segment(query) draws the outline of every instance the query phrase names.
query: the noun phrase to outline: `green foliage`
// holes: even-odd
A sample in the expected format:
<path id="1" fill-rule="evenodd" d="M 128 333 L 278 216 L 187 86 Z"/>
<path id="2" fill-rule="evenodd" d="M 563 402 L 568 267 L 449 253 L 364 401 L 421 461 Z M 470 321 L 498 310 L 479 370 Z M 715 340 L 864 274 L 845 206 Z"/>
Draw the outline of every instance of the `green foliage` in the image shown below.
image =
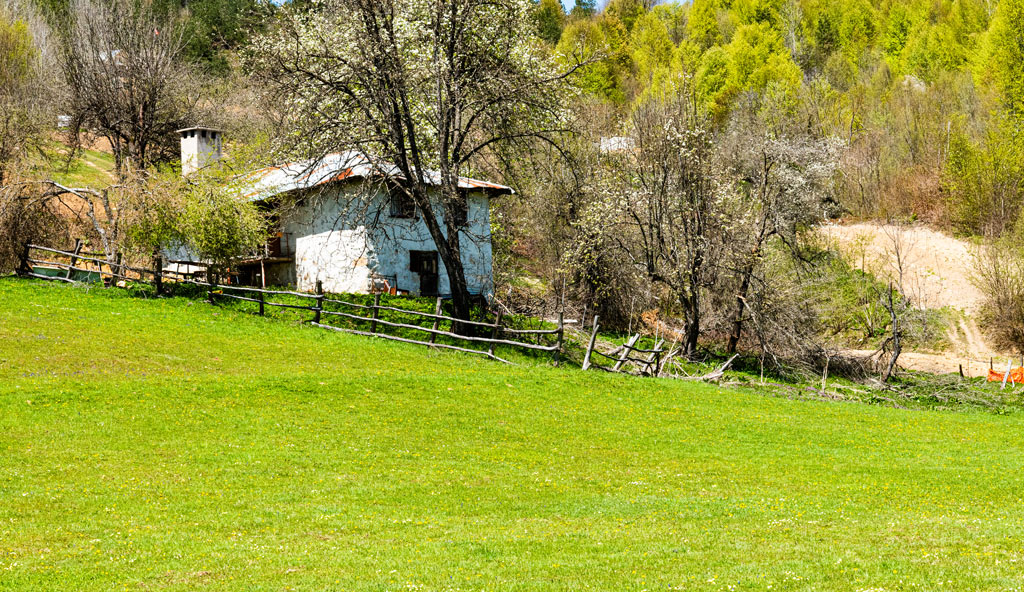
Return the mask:
<path id="1" fill-rule="evenodd" d="M 1009 130 L 1000 122 L 1002 109 L 1016 118 L 1024 106 L 1024 0 L 1006 0 L 997 4 L 983 0 L 910 0 L 898 2 L 863 0 L 696 0 L 686 5 L 662 5 L 645 12 L 633 1 L 613 2 L 603 14 L 574 23 L 571 39 L 586 38 L 599 61 L 584 71 L 578 83 L 585 90 L 616 105 L 621 115 L 650 96 L 677 93 L 682 80 L 693 80 L 690 86 L 719 125 L 727 121 L 736 106 L 749 100 L 760 106 L 759 113 L 772 122 L 800 116 L 820 132 L 847 137 L 853 154 L 839 183 L 844 206 L 860 215 L 917 214 L 939 224 L 951 221 L 973 232 L 989 232 L 993 203 L 1014 200 L 984 196 L 1011 193 L 1014 166 L 1000 166 L 994 137 L 1005 137 Z M 991 166 L 985 175 L 970 173 L 979 170 L 967 146 L 980 146 Z M 951 138 L 956 122 L 964 122 L 959 140 Z M 815 103 L 816 96 L 829 96 L 827 105 Z M 558 48 L 564 56 L 573 44 L 564 43 Z"/>
<path id="2" fill-rule="evenodd" d="M 655 17 L 664 24 L 673 44 L 680 44 L 687 40 L 687 7 L 683 5 L 673 3 L 671 4 L 660 4 L 654 7 L 649 13 Z"/>
<path id="3" fill-rule="evenodd" d="M 180 213 L 175 230 L 187 246 L 204 260 L 210 260 L 221 266 L 227 266 L 233 261 L 255 251 L 265 243 L 267 235 L 267 221 L 264 215 L 253 203 L 239 199 L 236 191 L 225 191 L 221 187 L 207 183 L 190 184 L 183 208 Z"/>
<path id="4" fill-rule="evenodd" d="M 906 46 L 911 34 L 914 24 L 906 4 L 900 3 L 894 3 L 890 10 L 886 20 L 885 30 L 881 44 L 882 49 L 888 56 L 899 56 Z"/>
<path id="5" fill-rule="evenodd" d="M 202 64 L 210 71 L 219 74 L 225 74 L 230 68 L 226 53 L 239 48 L 246 42 L 253 31 L 258 28 L 269 13 L 269 6 L 264 0 L 190 0 L 187 4 L 188 17 L 184 23 L 188 42 L 186 53 L 187 57 L 195 62 Z M 154 4 L 162 4 L 166 11 L 176 10 L 184 4 L 178 0 L 155 0 Z"/>
<path id="6" fill-rule="evenodd" d="M 624 82 L 625 70 L 622 64 L 625 56 L 617 51 L 606 33 L 607 28 L 592 20 L 576 20 L 567 25 L 555 50 L 566 63 L 572 63 L 576 55 L 592 61 L 581 69 L 572 81 L 585 91 L 616 103 L 625 101 Z"/>
<path id="7" fill-rule="evenodd" d="M 994 62 L 995 78 L 1003 95 L 1003 100 L 1008 109 L 1019 117 L 1024 118 L 1024 0 L 1001 0 L 992 23 L 992 57 Z"/>
<path id="8" fill-rule="evenodd" d="M 792 60 L 780 34 L 767 23 L 758 22 L 739 27 L 726 49 L 729 59 L 729 76 L 728 85 L 736 91 L 763 91 L 773 81 L 789 91 L 794 91 L 799 88 L 802 78 L 800 70 Z"/>
<path id="9" fill-rule="evenodd" d="M 566 14 L 559 0 L 539 0 L 534 10 L 534 18 L 536 22 L 537 36 L 553 45 L 557 44 L 561 36 Z"/>
<path id="10" fill-rule="evenodd" d="M 609 0 L 604 9 L 604 14 L 608 17 L 615 18 L 622 22 L 628 32 L 631 30 L 638 19 L 642 17 L 646 12 L 643 0 Z"/>
<path id="11" fill-rule="evenodd" d="M 1024 205 L 1024 139 L 1012 120 L 1004 118 L 994 123 L 982 140 L 976 142 L 960 129 L 951 134 L 943 178 L 947 194 L 947 203 L 952 221 L 965 231 L 996 238 L 1015 223 Z"/>
<path id="12" fill-rule="evenodd" d="M 1001 237 L 988 243 L 975 260 L 975 282 L 985 296 L 981 316 L 995 345 L 1006 351 L 1015 351 L 1024 355 L 1024 211 L 1013 226 Z"/>
<path id="13" fill-rule="evenodd" d="M 146 180 L 144 189 L 130 194 L 121 207 L 132 207 L 135 213 L 122 222 L 127 238 L 123 250 L 143 256 L 161 250 L 183 248 L 196 260 L 211 261 L 217 268 L 226 269 L 235 261 L 255 254 L 265 245 L 269 228 L 269 211 L 246 198 L 247 176 L 236 171 L 250 171 L 262 145 L 258 144 L 247 150 L 239 147 L 232 157 L 221 162 L 219 166 L 204 168 L 183 179 L 177 169 L 153 174 Z"/>
<path id="14" fill-rule="evenodd" d="M 731 9 L 740 24 L 751 24 L 762 23 L 774 28 L 779 28 L 781 24 L 780 10 L 782 2 L 779 0 L 732 0 Z"/>
<path id="15" fill-rule="evenodd" d="M 891 317 L 882 305 L 882 298 L 888 289 L 887 285 L 866 271 L 852 267 L 843 257 L 830 257 L 821 274 L 821 284 L 810 284 L 808 297 L 815 301 L 819 309 L 819 314 L 827 332 L 841 344 L 861 348 L 876 347 L 889 329 Z M 827 290 L 822 290 L 823 286 L 828 286 Z"/>
<path id="16" fill-rule="evenodd" d="M 838 20 L 833 12 L 829 11 L 823 11 L 818 17 L 814 25 L 814 38 L 816 46 L 823 56 L 830 56 L 835 50 L 839 48 L 841 43 L 838 24 Z"/>
<path id="17" fill-rule="evenodd" d="M 723 39 L 717 17 L 717 12 L 720 0 L 694 0 L 691 6 L 687 25 L 689 37 L 703 49 L 708 49 L 721 43 Z"/>
<path id="18" fill-rule="evenodd" d="M 31 73 L 38 53 L 29 30 L 28 25 L 25 21 L 10 19 L 6 12 L 0 12 L 0 88 L 7 89 L 20 85 Z"/>
<path id="19" fill-rule="evenodd" d="M 709 112 L 720 114 L 727 109 L 730 95 L 729 81 L 730 75 L 729 66 L 730 62 L 726 50 L 720 47 L 714 47 L 703 53 L 696 74 L 696 90 L 703 104 L 708 108 Z"/>
<path id="20" fill-rule="evenodd" d="M 4 187 L 5 177 L 46 143 L 49 108 L 47 97 L 50 91 L 46 82 L 46 58 L 43 44 L 34 36 L 40 33 L 35 29 L 31 13 L 16 12 L 17 6 L 0 5 L 0 189 Z"/>
<path id="21" fill-rule="evenodd" d="M 636 65 L 639 76 L 644 79 L 649 76 L 658 68 L 667 67 L 672 59 L 675 47 L 670 38 L 668 30 L 663 22 L 653 13 L 648 13 L 639 19 L 633 27 L 631 37 L 633 52 L 633 60 Z"/>
<path id="22" fill-rule="evenodd" d="M 574 18 L 589 18 L 595 15 L 597 11 L 596 4 L 596 0 L 576 0 L 570 14 Z"/>

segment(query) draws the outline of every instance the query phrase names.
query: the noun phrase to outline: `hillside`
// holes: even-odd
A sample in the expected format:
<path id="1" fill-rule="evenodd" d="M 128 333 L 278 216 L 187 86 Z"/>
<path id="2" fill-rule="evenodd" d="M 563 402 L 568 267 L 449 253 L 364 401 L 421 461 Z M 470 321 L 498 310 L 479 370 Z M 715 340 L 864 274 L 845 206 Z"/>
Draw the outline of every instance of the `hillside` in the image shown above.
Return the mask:
<path id="1" fill-rule="evenodd" d="M 145 300 L 121 292 L 52 285 L 5 278 L 0 281 L 0 590 L 76 589 L 257 590 L 656 590 L 1012 589 L 1021 586 L 1021 416 L 907 411 L 866 405 L 793 401 L 709 386 L 534 367 L 516 367 L 309 329 L 178 299 Z"/>
<path id="2" fill-rule="evenodd" d="M 862 222 L 842 225 L 834 224 L 825 225 L 821 232 L 830 247 L 839 249 L 852 264 L 885 279 L 897 281 L 901 261 L 906 288 L 915 306 L 949 312 L 945 338 L 946 350 L 939 352 L 909 351 L 900 356 L 900 365 L 908 369 L 942 374 L 958 372 L 961 367 L 967 376 L 986 376 L 991 358 L 999 359 L 1001 368 L 1007 357 L 1016 357 L 1010 352 L 1001 351 L 989 343 L 979 325 L 979 318 L 985 297 L 974 281 L 975 254 L 982 247 L 967 240 L 951 236 L 923 225 L 900 227 L 878 223 Z"/>

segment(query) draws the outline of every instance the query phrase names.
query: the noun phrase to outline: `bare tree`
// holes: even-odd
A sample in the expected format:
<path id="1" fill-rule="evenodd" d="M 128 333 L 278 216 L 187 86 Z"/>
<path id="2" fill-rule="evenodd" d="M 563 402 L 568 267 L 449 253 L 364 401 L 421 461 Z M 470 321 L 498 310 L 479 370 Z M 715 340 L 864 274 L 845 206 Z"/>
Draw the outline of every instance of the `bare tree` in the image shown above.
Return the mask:
<path id="1" fill-rule="evenodd" d="M 801 257 L 802 235 L 825 219 L 833 204 L 833 180 L 838 169 L 840 141 L 829 138 L 817 138 L 801 135 L 771 133 L 754 120 L 736 123 L 725 137 L 722 148 L 729 171 L 744 197 L 732 218 L 730 246 L 730 266 L 736 282 L 734 311 L 727 346 L 728 353 L 734 353 L 743 334 L 743 329 L 749 308 L 747 300 L 756 282 L 761 288 L 770 285 L 759 275 L 770 242 L 777 240 L 795 257 Z"/>
<path id="2" fill-rule="evenodd" d="M 84 132 L 90 132 L 109 141 L 119 175 L 123 178 L 132 170 L 141 171 L 152 163 L 174 155 L 174 130 L 186 126 L 197 103 L 193 76 L 182 60 L 185 44 L 182 29 L 176 21 L 159 18 L 149 3 L 130 0 L 71 0 L 70 24 L 60 62 L 69 93 L 66 109 L 71 118 L 71 136 L 77 143 Z"/>
<path id="3" fill-rule="evenodd" d="M 569 72 L 555 70 L 533 41 L 530 0 L 459 0 L 419 2 L 408 0 L 325 0 L 310 6 L 287 9 L 274 30 L 254 41 L 247 61 L 271 90 L 275 105 L 281 106 L 288 131 L 284 151 L 314 158 L 339 150 L 357 150 L 377 164 L 398 174 L 397 186 L 411 200 L 428 229 L 448 275 L 456 317 L 469 318 L 470 299 L 459 245 L 467 198 L 459 186 L 459 177 L 470 172 L 482 156 L 502 153 L 518 143 L 539 139 L 554 144 L 565 126 L 561 82 Z"/>
<path id="4" fill-rule="evenodd" d="M 651 101 L 638 107 L 631 120 L 636 142 L 636 149 L 624 151 L 611 168 L 612 182 L 609 188 L 616 201 L 617 219 L 615 226 L 608 226 L 609 240 L 647 280 L 665 288 L 681 309 L 684 327 L 681 345 L 683 354 L 689 357 L 696 355 L 702 325 L 704 292 L 712 282 L 721 243 L 719 239 L 728 192 L 720 186 L 714 176 L 712 139 L 708 121 L 690 95 L 684 94 L 666 101 Z"/>
<path id="5" fill-rule="evenodd" d="M 23 177 L 15 171 L 7 176 L 5 185 L 0 185 L 0 274 L 15 270 L 21 259 L 25 245 L 29 243 L 57 244 L 68 241 L 76 229 L 73 219 L 65 214 L 68 210 L 60 197 L 47 190 L 38 183 Z"/>
<path id="6" fill-rule="evenodd" d="M 973 281 L 985 297 L 981 313 L 988 335 L 993 339 L 996 346 L 1008 350 L 1012 349 L 1024 355 L 1024 247 L 1024 243 L 1018 233 L 990 243 L 979 249 L 974 258 Z"/>
<path id="7" fill-rule="evenodd" d="M 53 95 L 52 73 L 53 69 L 49 29 L 30 4 L 17 0 L 10 0 L 0 5 L 0 188 L 4 185 L 9 169 L 16 166 L 31 150 L 40 148 L 45 139 L 45 131 L 52 122 L 52 102 L 47 98 Z"/>
<path id="8" fill-rule="evenodd" d="M 881 273 L 891 278 L 886 289 L 878 291 L 878 302 L 889 317 L 888 333 L 878 348 L 878 363 L 883 382 L 888 382 L 895 372 L 898 360 L 907 341 L 927 339 L 930 330 L 927 313 L 924 309 L 916 305 L 924 301 L 925 295 L 919 283 L 920 278 L 913 271 L 916 257 L 914 237 L 902 223 L 886 225 L 884 232 L 888 241 L 881 259 Z"/>

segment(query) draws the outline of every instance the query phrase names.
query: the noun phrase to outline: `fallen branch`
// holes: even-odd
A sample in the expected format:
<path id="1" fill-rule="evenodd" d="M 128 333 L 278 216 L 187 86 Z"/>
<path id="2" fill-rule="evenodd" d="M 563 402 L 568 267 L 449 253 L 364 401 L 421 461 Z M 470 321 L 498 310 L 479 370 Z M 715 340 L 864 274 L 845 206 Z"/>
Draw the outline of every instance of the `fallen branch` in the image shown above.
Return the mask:
<path id="1" fill-rule="evenodd" d="M 740 354 L 735 354 L 715 370 L 702 376 L 677 377 L 681 380 L 698 380 L 707 382 L 719 380 L 723 376 L 725 371 L 730 367 L 733 362 Z"/>

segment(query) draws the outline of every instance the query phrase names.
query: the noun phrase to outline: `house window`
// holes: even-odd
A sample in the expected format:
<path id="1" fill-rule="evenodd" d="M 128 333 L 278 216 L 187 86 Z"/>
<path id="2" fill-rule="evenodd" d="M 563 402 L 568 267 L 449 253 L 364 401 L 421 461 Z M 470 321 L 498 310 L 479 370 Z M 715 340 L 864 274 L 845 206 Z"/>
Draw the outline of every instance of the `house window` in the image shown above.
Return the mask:
<path id="1" fill-rule="evenodd" d="M 396 185 L 390 187 L 389 191 L 390 203 L 390 215 L 394 218 L 414 218 L 416 211 L 415 204 L 409 194 L 402 188 Z"/>

